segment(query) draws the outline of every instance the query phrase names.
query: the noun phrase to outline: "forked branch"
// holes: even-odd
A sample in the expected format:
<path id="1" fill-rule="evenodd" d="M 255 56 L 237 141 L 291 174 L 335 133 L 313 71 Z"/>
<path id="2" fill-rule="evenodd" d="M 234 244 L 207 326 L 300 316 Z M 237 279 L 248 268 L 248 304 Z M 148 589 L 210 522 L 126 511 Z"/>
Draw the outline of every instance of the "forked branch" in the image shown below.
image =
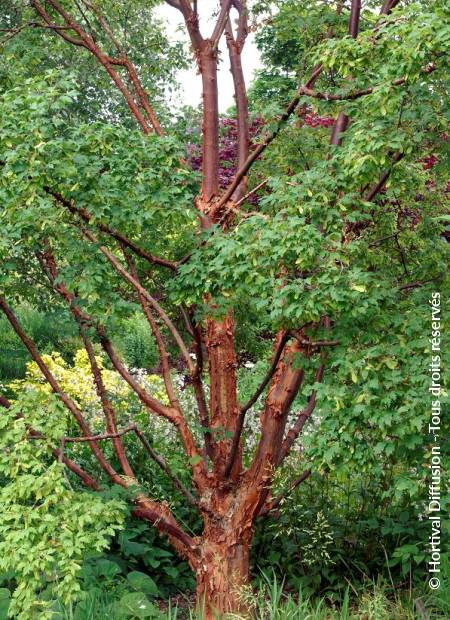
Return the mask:
<path id="1" fill-rule="evenodd" d="M 31 0 L 31 4 L 43 21 L 49 26 L 60 36 L 69 43 L 84 48 L 92 54 L 105 69 L 118 89 L 124 97 L 131 112 L 140 125 L 144 133 L 148 134 L 153 129 L 157 135 L 162 135 L 163 132 L 155 113 L 149 102 L 148 97 L 138 77 L 136 70 L 126 55 L 123 55 L 119 58 L 112 58 L 102 51 L 92 36 L 85 31 L 79 22 L 74 19 L 57 0 L 47 0 L 47 2 L 58 15 L 64 20 L 65 29 L 55 24 L 50 15 L 39 0 Z M 138 102 L 119 74 L 114 68 L 114 65 L 121 65 L 126 69 L 128 77 L 137 96 Z M 100 13 L 98 9 L 94 12 L 98 22 L 106 34 L 111 38 L 111 31 L 106 26 L 106 20 L 99 18 Z M 76 36 L 67 34 L 66 28 L 72 30 Z"/>
<path id="2" fill-rule="evenodd" d="M 104 326 L 84 311 L 80 310 L 75 297 L 68 289 L 64 282 L 58 276 L 58 272 L 55 259 L 50 249 L 48 247 L 45 252 L 40 254 L 40 259 L 45 272 L 56 292 L 59 293 L 68 305 L 71 313 L 78 325 L 83 330 L 87 327 L 91 327 L 95 329 L 101 345 L 108 356 L 113 366 L 135 393 L 143 404 L 149 411 L 167 419 L 174 424 L 177 424 L 180 412 L 169 407 L 151 396 L 134 378 L 128 370 L 113 346 L 106 333 Z"/>
<path id="3" fill-rule="evenodd" d="M 282 501 L 289 495 L 303 482 L 312 474 L 311 469 L 307 469 L 297 478 L 294 481 L 290 486 L 288 490 L 279 494 L 272 500 L 262 508 L 258 516 L 264 516 L 278 508 Z"/>
<path id="4" fill-rule="evenodd" d="M 132 251 L 138 256 L 153 264 L 166 267 L 174 271 L 177 269 L 177 263 L 154 255 L 148 252 L 126 236 L 107 225 L 101 222 L 95 222 L 95 225 L 98 230 L 113 238 L 121 244 L 125 246 Z M 73 201 L 67 199 L 60 193 L 45 186 L 44 191 L 53 197 L 58 202 L 72 213 L 77 216 L 86 223 L 91 223 L 92 217 L 85 208 L 76 206 Z"/>
<path id="5" fill-rule="evenodd" d="M 269 383 L 277 368 L 280 359 L 283 353 L 285 346 L 289 339 L 289 335 L 284 334 L 278 344 L 269 369 L 253 396 L 249 400 L 240 410 L 236 424 L 236 428 L 233 436 L 229 459 L 224 471 L 224 476 L 228 477 L 232 470 L 238 452 L 239 444 L 244 425 L 246 413 L 257 401 Z"/>
<path id="6" fill-rule="evenodd" d="M 84 236 L 90 241 L 97 246 L 100 252 L 106 257 L 113 267 L 125 280 L 129 282 L 138 293 L 151 305 L 167 327 L 172 335 L 182 354 L 190 373 L 194 373 L 194 367 L 187 348 L 180 334 L 167 314 L 153 296 L 152 297 L 144 287 L 123 267 L 119 261 L 110 250 L 100 243 L 96 236 L 89 230 L 84 227 L 80 227 Z"/>
<path id="7" fill-rule="evenodd" d="M 198 501 L 173 472 L 167 464 L 164 458 L 155 451 L 141 430 L 134 424 L 130 424 L 121 429 L 111 432 L 94 435 L 87 437 L 82 436 L 70 437 L 63 437 L 61 443 L 63 446 L 68 443 L 82 443 L 94 441 L 116 440 L 129 433 L 133 432 L 152 459 L 169 478 L 177 489 L 184 495 L 191 505 L 198 507 Z M 42 434 L 34 432 L 31 436 L 32 439 L 42 439 L 46 438 Z"/>
<path id="8" fill-rule="evenodd" d="M 60 399 L 76 420 L 83 434 L 89 438 L 92 434 L 82 412 L 71 398 L 61 387 L 46 363 L 44 361 L 32 339 L 27 336 L 14 313 L 4 298 L 0 295 L 0 309 L 5 315 L 15 332 L 27 349 L 53 391 Z M 88 442 L 91 449 L 100 466 L 111 479 L 116 483 L 125 487 L 126 483 L 117 473 L 107 460 L 94 439 Z"/>
<path id="9" fill-rule="evenodd" d="M 51 452 L 56 459 L 66 465 L 68 469 L 78 476 L 85 486 L 93 490 L 99 491 L 100 487 L 96 480 L 89 475 L 88 473 L 72 460 L 64 455 L 62 449 L 51 448 Z M 33 438 L 38 438 L 47 442 L 49 441 L 46 436 L 32 428 L 31 426 L 27 425 L 29 435 Z M 0 395 L 0 406 L 9 409 L 11 406 L 11 402 L 4 396 Z M 23 417 L 21 414 L 18 418 Z"/>

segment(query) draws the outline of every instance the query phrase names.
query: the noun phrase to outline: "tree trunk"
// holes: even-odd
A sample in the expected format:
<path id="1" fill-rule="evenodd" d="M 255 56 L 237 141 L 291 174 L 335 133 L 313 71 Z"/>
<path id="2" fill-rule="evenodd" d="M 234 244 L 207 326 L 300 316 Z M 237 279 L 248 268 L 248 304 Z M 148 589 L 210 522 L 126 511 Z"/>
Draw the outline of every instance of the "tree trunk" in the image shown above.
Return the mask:
<path id="1" fill-rule="evenodd" d="M 202 611 L 205 620 L 216 620 L 222 618 L 228 613 L 239 614 L 243 617 L 249 617 L 246 595 L 249 587 L 249 561 L 250 545 L 252 532 L 249 530 L 243 534 L 230 524 L 229 528 L 223 530 L 219 528 L 212 528 L 204 534 L 197 572 L 197 588 L 196 592 L 197 608 Z"/>
<path id="2" fill-rule="evenodd" d="M 207 320 L 206 344 L 208 356 L 210 383 L 210 426 L 216 439 L 214 471 L 215 475 L 221 478 L 229 456 L 231 447 L 231 438 L 234 434 L 239 413 L 239 407 L 237 399 L 237 389 L 236 370 L 237 364 L 234 337 L 235 328 L 232 313 L 228 313 L 222 321 L 211 319 Z M 234 481 L 241 472 L 241 450 L 237 455 L 231 473 L 231 477 Z M 223 433 L 229 433 L 228 438 Z"/>

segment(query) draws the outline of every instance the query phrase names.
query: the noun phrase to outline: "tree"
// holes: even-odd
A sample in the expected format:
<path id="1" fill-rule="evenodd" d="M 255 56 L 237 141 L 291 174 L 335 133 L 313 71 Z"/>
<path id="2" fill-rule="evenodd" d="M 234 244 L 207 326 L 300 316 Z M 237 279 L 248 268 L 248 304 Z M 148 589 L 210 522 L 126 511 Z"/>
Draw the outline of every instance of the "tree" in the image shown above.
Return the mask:
<path id="1" fill-rule="evenodd" d="M 200 537 L 188 535 L 167 506 L 137 490 L 130 499 L 134 516 L 151 522 L 189 562 L 196 575 L 198 602 L 206 605 L 206 618 L 242 607 L 235 592 L 249 583 L 249 550 L 256 518 L 272 514 L 283 498 L 271 492 L 276 470 L 281 467 L 313 414 L 326 369 L 345 348 L 358 349 L 379 336 L 377 320 L 399 311 L 414 311 L 417 290 L 425 295 L 445 277 L 445 244 L 442 237 L 444 183 L 438 166 L 426 171 L 417 159 L 444 148 L 444 63 L 448 42 L 441 1 L 400 8 L 395 0 L 361 10 L 361 3 L 281 2 L 268 27 L 285 26 L 289 13 L 310 24 L 314 48 L 308 55 L 287 43 L 292 55 L 279 96 L 296 89 L 283 112 L 272 100 L 273 119 L 267 117 L 259 135 L 250 143 L 251 118 L 241 63 L 249 27 L 250 6 L 243 0 L 221 0 L 210 36 L 204 36 L 202 6 L 185 0 L 166 0 L 183 16 L 203 88 L 200 174 L 188 166 L 185 148 L 171 132 L 170 114 L 161 123 L 124 39 L 124 32 L 113 33 L 107 17 L 114 14 L 114 2 L 102 9 L 94 2 L 31 1 L 25 24 L 8 28 L 9 45 L 29 27 L 57 38 L 96 59 L 121 94 L 141 133 L 104 115 L 79 119 L 76 80 L 65 71 L 42 71 L 8 85 L 2 98 L 1 144 L 3 237 L 0 248 L 3 261 L 0 307 L 58 399 L 78 424 L 79 435 L 62 438 L 62 446 L 87 442 L 105 479 L 125 489 L 135 489 L 138 481 L 125 447 L 125 437 L 132 433 L 197 509 L 204 523 Z M 25 263 L 67 308 L 79 328 L 105 418 L 104 432 L 94 435 L 77 400 L 68 394 L 17 319 L 12 301 L 33 295 L 20 285 L 19 267 Z M 178 481 L 162 458 L 151 452 L 142 429 L 134 424 L 121 426 L 94 352 L 99 345 L 111 364 L 150 414 L 161 417 L 176 429 L 191 469 L 194 494 Z M 138 303 L 158 346 L 166 399 L 157 398 L 141 385 L 121 359 L 108 334 L 114 319 L 136 310 Z M 248 403 L 238 402 L 235 311 L 242 305 L 259 313 L 262 333 L 274 343 L 266 374 Z M 235 88 L 237 139 L 237 168 L 225 190 L 221 189 L 217 71 L 219 43 L 224 37 Z M 168 339 L 177 345 L 196 400 L 198 420 L 193 426 L 181 407 L 173 381 Z M 91 489 L 101 489 L 98 480 L 53 444 L 53 454 Z M 261 410 L 256 449 L 246 451 L 245 416 L 257 404 Z M 115 462 L 105 457 L 101 442 L 112 441 Z M 309 477 L 310 463 L 294 479 L 291 489 Z M 336 387 L 337 405 L 351 386 Z M 44 441 L 44 437 L 29 425 L 29 439 Z M 265 186 L 255 211 L 250 199 Z M 270 9 L 272 3 L 256 3 L 256 13 Z M 397 362 L 389 360 L 383 372 L 392 371 Z M 255 97 L 254 106 L 264 109 L 264 101 Z M 336 118 L 329 137 L 328 117 Z M 294 402 L 303 406 L 292 414 Z"/>

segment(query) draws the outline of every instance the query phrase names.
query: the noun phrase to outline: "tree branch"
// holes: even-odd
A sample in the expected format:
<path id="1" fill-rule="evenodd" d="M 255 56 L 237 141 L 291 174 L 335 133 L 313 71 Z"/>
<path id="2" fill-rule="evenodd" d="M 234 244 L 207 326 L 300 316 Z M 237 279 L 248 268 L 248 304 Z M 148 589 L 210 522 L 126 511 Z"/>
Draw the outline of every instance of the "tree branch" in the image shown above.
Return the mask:
<path id="1" fill-rule="evenodd" d="M 259 498 L 256 515 L 264 504 L 270 489 L 268 481 L 272 479 L 278 461 L 283 439 L 283 435 L 290 409 L 297 395 L 304 378 L 304 370 L 298 367 L 297 360 L 298 355 L 305 356 L 305 351 L 297 340 L 293 339 L 289 346 L 285 347 L 284 354 L 280 359 L 275 372 L 271 380 L 270 387 L 265 400 L 264 410 L 261 416 L 261 437 L 251 465 L 246 474 L 259 491 Z M 278 343 L 285 333 L 281 331 L 277 337 Z"/>
<path id="2" fill-rule="evenodd" d="M 341 94 L 337 93 L 329 93 L 316 91 L 305 86 L 301 86 L 299 90 L 303 95 L 322 100 L 329 101 L 335 101 L 354 100 L 371 94 L 376 90 L 377 86 L 368 87 L 364 89 L 360 89 Z M 407 80 L 406 76 L 391 82 L 391 86 L 399 86 L 405 84 Z M 431 63 L 423 68 L 424 73 L 431 74 L 436 68 L 435 63 Z"/>
<path id="3" fill-rule="evenodd" d="M 389 14 L 394 7 L 398 4 L 400 0 L 385 0 L 385 1 L 380 11 L 380 14 L 385 15 Z"/>
<path id="4" fill-rule="evenodd" d="M 256 402 L 268 384 L 273 375 L 275 371 L 286 344 L 290 338 L 290 334 L 284 334 L 279 343 L 277 347 L 270 367 L 261 383 L 254 394 L 241 409 L 241 412 L 246 413 Z"/>
<path id="5" fill-rule="evenodd" d="M 162 368 L 163 377 L 167 394 L 172 407 L 176 409 L 181 413 L 181 407 L 175 392 L 170 374 L 169 356 L 163 340 L 162 335 L 156 322 L 150 310 L 149 305 L 145 297 L 138 291 L 138 299 L 157 345 Z M 135 263 L 129 254 L 124 249 L 124 255 L 128 265 L 129 270 L 136 282 L 140 283 Z"/>
<path id="6" fill-rule="evenodd" d="M 72 44 L 76 46 L 86 47 L 85 43 L 82 38 L 76 38 L 66 34 L 64 30 L 68 29 L 73 30 L 72 26 L 67 26 L 67 28 L 62 27 L 54 23 L 41 4 L 36 0 L 31 0 L 31 3 L 39 15 L 44 20 L 48 27 L 56 31 L 63 39 Z"/>
<path id="7" fill-rule="evenodd" d="M 95 225 L 98 230 L 108 235 L 132 251 L 138 256 L 153 264 L 166 267 L 174 271 L 178 268 L 178 263 L 153 255 L 137 245 L 137 244 L 119 232 L 105 224 L 100 222 L 95 222 Z M 92 217 L 85 208 L 76 206 L 73 201 L 69 200 L 58 192 L 53 190 L 44 185 L 44 191 L 55 198 L 59 203 L 68 209 L 71 213 L 76 215 L 87 223 L 91 223 Z"/>
<path id="8" fill-rule="evenodd" d="M 299 103 L 301 96 L 300 91 L 300 87 L 296 95 L 287 106 L 284 112 L 278 120 L 277 127 L 256 147 L 237 171 L 233 180 L 225 192 L 214 206 L 215 211 L 219 211 L 229 200 L 238 186 L 253 164 L 277 136 L 283 128 L 289 118 L 295 111 Z M 305 85 L 308 89 L 313 86 L 323 70 L 323 65 L 318 65 L 313 70 Z"/>
<path id="9" fill-rule="evenodd" d="M 288 120 L 294 112 L 300 100 L 301 95 L 297 94 L 291 101 L 278 121 L 277 127 L 269 134 L 265 138 L 262 142 L 258 144 L 254 150 L 250 154 L 242 166 L 237 171 L 232 182 L 214 206 L 214 211 L 219 211 L 228 201 L 232 196 L 234 192 L 237 188 L 254 163 L 277 136 L 280 132 Z"/>
<path id="10" fill-rule="evenodd" d="M 77 39 L 66 34 L 57 26 L 54 30 L 69 43 L 83 47 L 96 57 L 99 62 L 105 69 L 118 89 L 124 97 L 133 115 L 141 126 L 145 135 L 151 132 L 151 126 L 157 135 L 162 135 L 162 130 L 154 112 L 149 103 L 148 98 L 141 84 L 133 65 L 126 56 L 120 60 L 112 59 L 100 49 L 94 40 L 70 14 L 55 0 L 46 0 L 63 19 L 67 26 L 75 32 L 79 38 Z M 135 89 L 141 105 L 151 125 L 140 111 L 138 104 L 118 73 L 113 68 L 114 63 L 124 66 Z M 53 27 L 58 25 L 53 23 L 50 17 L 38 0 L 31 0 L 32 5 L 45 22 Z"/>
<path id="11" fill-rule="evenodd" d="M 191 505 L 198 507 L 198 500 L 192 494 L 183 484 L 171 470 L 163 458 L 154 450 L 142 431 L 134 424 L 130 424 L 122 429 L 111 432 L 94 435 L 87 437 L 83 436 L 71 437 L 62 437 L 62 444 L 71 443 L 97 442 L 111 439 L 115 440 L 128 433 L 133 432 L 142 444 L 145 450 L 171 480 L 174 485 L 188 500 Z M 34 432 L 31 439 L 46 439 L 42 434 Z"/>
<path id="12" fill-rule="evenodd" d="M 258 191 L 264 187 L 268 182 L 270 178 L 266 178 L 260 183 L 251 190 L 239 200 L 235 203 L 235 207 L 237 208 L 247 200 Z M 256 214 L 255 212 L 254 215 Z"/>
<path id="13" fill-rule="evenodd" d="M 153 448 L 143 433 L 135 426 L 134 431 L 144 448 L 152 458 L 171 480 L 174 485 L 186 498 L 192 506 L 198 507 L 199 503 L 197 499 L 193 495 L 183 484 L 179 479 L 172 471 L 167 464 L 164 458 L 157 453 Z"/>
<path id="14" fill-rule="evenodd" d="M 203 372 L 203 362 L 202 337 L 201 328 L 195 325 L 191 322 L 192 331 L 196 361 L 195 371 L 191 378 L 197 403 L 199 414 L 199 420 L 204 432 L 205 451 L 209 458 L 214 462 L 215 450 L 215 443 L 210 430 L 209 412 L 202 378 Z"/>
<path id="15" fill-rule="evenodd" d="M 351 0 L 351 7 L 349 23 L 349 34 L 352 38 L 356 38 L 358 35 L 360 18 L 361 4 L 361 0 Z"/>
<path id="16" fill-rule="evenodd" d="M 199 51 L 205 41 L 201 35 L 199 28 L 198 15 L 195 4 L 195 10 L 193 11 L 188 0 L 165 0 L 165 2 L 174 8 L 178 9 L 182 13 L 194 50 Z"/>
<path id="17" fill-rule="evenodd" d="M 117 51 L 122 55 L 124 51 L 122 47 L 116 38 L 109 26 L 107 22 L 97 7 L 92 3 L 88 0 L 80 0 L 94 15 L 96 20 L 109 39 L 110 39 Z"/>
<path id="18" fill-rule="evenodd" d="M 404 153 L 397 153 L 394 157 L 390 169 L 383 173 L 379 180 L 367 193 L 365 197 L 365 201 L 371 202 L 383 189 L 387 180 L 392 172 L 393 166 L 397 163 L 404 157 Z"/>
<path id="19" fill-rule="evenodd" d="M 224 476 L 228 478 L 232 470 L 237 455 L 241 436 L 247 411 L 254 405 L 270 381 L 276 370 L 280 359 L 283 353 L 285 346 L 288 341 L 290 336 L 288 334 L 284 334 L 278 344 L 270 367 L 264 378 L 255 393 L 241 409 L 238 417 L 230 451 L 229 459 L 224 471 Z"/>
<path id="20" fill-rule="evenodd" d="M 143 508 L 139 507 L 132 511 L 135 516 L 151 521 L 158 529 L 179 541 L 191 551 L 195 549 L 193 541 L 176 522 L 168 508 L 141 495 L 137 501 Z M 155 452 L 141 431 L 131 425 L 120 431 L 87 437 L 67 437 L 63 439 L 63 443 L 77 443 L 85 441 L 96 441 L 119 437 L 133 430 L 151 457 L 168 476 L 176 487 L 183 493 L 191 504 L 198 507 L 198 501 L 170 470 L 162 457 Z M 85 485 L 94 490 L 100 490 L 99 484 L 77 464 L 63 454 L 63 449 L 52 449 L 52 453 L 83 481 Z M 29 428 L 31 438 L 35 439 L 46 440 L 44 435 Z M 10 406 L 9 401 L 1 397 L 1 405 L 5 407 Z M 185 555 L 184 549 L 175 544 L 176 549 Z"/>
<path id="21" fill-rule="evenodd" d="M 167 4 L 181 11 L 181 6 L 179 0 L 165 0 L 166 4 Z"/>
<path id="22" fill-rule="evenodd" d="M 88 436 L 64 437 L 62 439 L 63 443 L 79 443 L 95 441 L 100 441 L 119 438 L 125 434 L 134 431 L 134 425 L 128 425 L 128 426 L 120 430 Z"/>
<path id="23" fill-rule="evenodd" d="M 311 475 L 311 469 L 307 469 L 294 481 L 286 492 L 282 492 L 265 506 L 261 510 L 258 516 L 264 516 L 276 509 L 286 497 L 290 494 L 303 482 Z"/>
<path id="24" fill-rule="evenodd" d="M 94 234 L 84 227 L 81 227 L 84 236 L 97 246 L 100 251 L 108 260 L 117 272 L 134 287 L 134 289 L 146 299 L 155 310 L 166 325 L 177 344 L 184 358 L 190 373 L 194 373 L 194 368 L 186 346 L 178 331 L 166 313 L 159 304 L 121 264 L 118 260 L 105 246 L 101 245 L 99 241 Z"/>
<path id="25" fill-rule="evenodd" d="M 102 373 L 97 362 L 92 344 L 81 325 L 80 326 L 80 333 L 88 356 L 97 393 L 102 405 L 106 420 L 108 433 L 117 433 L 117 426 L 115 413 L 111 403 L 107 395 L 105 387 L 103 382 Z M 135 475 L 130 465 L 125 452 L 124 447 L 119 435 L 113 438 L 113 446 L 122 469 L 125 475 L 130 478 L 135 478 Z"/>
<path id="26" fill-rule="evenodd" d="M 171 512 L 164 506 L 147 498 L 138 499 L 138 507 L 133 510 L 132 514 L 138 518 L 149 521 L 161 532 L 167 534 L 175 549 L 182 555 L 187 556 L 190 562 L 195 562 L 195 556 L 197 552 L 197 547 L 192 537 L 187 534 L 175 520 Z"/>
<path id="27" fill-rule="evenodd" d="M 76 420 L 84 435 L 88 437 L 92 435 L 88 424 L 79 408 L 69 396 L 61 387 L 39 353 L 34 342 L 24 332 L 12 310 L 9 306 L 4 298 L 0 296 L 0 308 L 3 312 L 14 330 L 27 349 L 55 394 L 57 394 L 63 403 Z M 124 487 L 128 484 L 120 477 L 106 459 L 94 440 L 88 442 L 91 450 L 102 468 L 114 482 Z"/>
<path id="28" fill-rule="evenodd" d="M 219 15 L 212 34 L 210 38 L 212 42 L 213 48 L 217 48 L 220 39 L 222 35 L 226 25 L 229 18 L 229 12 L 232 4 L 232 0 L 220 0 L 221 8 Z"/>
<path id="29" fill-rule="evenodd" d="M 243 33 L 238 43 L 235 39 L 229 15 L 226 23 L 225 30 L 226 40 L 229 54 L 230 68 L 233 80 L 237 115 L 238 145 L 238 153 L 237 164 L 238 168 L 243 166 L 249 154 L 250 141 L 249 132 L 249 115 L 245 81 L 242 67 L 241 56 L 242 49 L 245 41 L 245 35 L 247 31 L 246 17 L 246 13 L 241 7 L 239 14 L 239 26 Z M 247 182 L 245 176 L 241 184 L 237 187 L 232 197 L 233 202 L 239 201 L 245 193 Z"/>
<path id="30" fill-rule="evenodd" d="M 166 406 L 158 400 L 153 398 L 131 375 L 116 352 L 111 342 L 107 336 L 104 327 L 90 316 L 79 309 L 75 302 L 75 297 L 67 288 L 63 281 L 57 280 L 58 273 L 54 256 L 47 249 L 44 263 L 46 267 L 45 272 L 54 288 L 62 297 L 68 305 L 71 313 L 78 324 L 83 329 L 87 326 L 95 328 L 101 344 L 111 361 L 114 367 L 135 393 L 146 408 L 176 425 L 179 416 L 179 412 Z"/>
<path id="31" fill-rule="evenodd" d="M 338 340 L 321 340 L 313 341 L 307 338 L 304 338 L 299 335 L 295 331 L 291 331 L 290 334 L 292 337 L 297 339 L 299 343 L 303 345 L 309 349 L 318 349 L 324 347 L 329 347 L 338 346 L 341 342 Z"/>
<path id="32" fill-rule="evenodd" d="M 341 112 L 340 112 L 333 126 L 332 134 L 330 140 L 330 145 L 339 146 L 342 141 L 342 135 L 347 129 L 349 120 L 348 116 Z M 356 39 L 358 35 L 360 18 L 361 0 L 351 0 L 351 6 L 348 30 L 350 36 L 354 39 Z"/>
<path id="33" fill-rule="evenodd" d="M 317 392 L 313 390 L 308 399 L 306 407 L 300 412 L 294 425 L 288 432 L 282 444 L 277 464 L 277 466 L 281 464 L 288 454 L 307 421 L 315 409 Z M 315 377 L 315 384 L 322 380 L 325 368 L 325 366 L 322 362 L 317 371 Z"/>
<path id="34" fill-rule="evenodd" d="M 65 456 L 60 449 L 51 448 L 52 453 L 56 458 L 67 466 L 70 471 L 71 471 L 80 478 L 84 485 L 93 490 L 98 491 L 100 488 L 96 480 L 93 478 L 77 464 L 69 458 Z M 49 441 L 47 437 L 41 433 L 33 429 L 31 426 L 27 425 L 28 433 L 29 431 L 31 437 L 35 438 L 39 438 L 45 441 Z M 11 407 L 10 401 L 0 394 L 0 406 L 7 408 Z M 23 417 L 21 414 L 17 418 Z"/>
<path id="35" fill-rule="evenodd" d="M 93 326 L 96 330 L 103 348 L 107 354 L 116 370 L 134 391 L 145 406 L 153 412 L 167 419 L 174 424 L 180 434 L 187 453 L 190 458 L 197 456 L 198 452 L 191 434 L 180 409 L 170 409 L 148 394 L 130 374 L 116 353 L 111 342 L 107 337 L 104 328 L 94 321 L 92 317 L 83 312 L 76 306 L 74 295 L 70 293 L 64 283 L 58 279 L 58 273 L 55 259 L 49 248 L 45 253 L 41 253 L 41 263 L 52 285 L 68 304 L 72 314 L 79 325 L 91 364 L 91 367 L 97 387 L 101 394 L 102 404 L 112 433 L 105 434 L 102 438 L 109 438 L 118 439 L 123 432 L 118 435 L 113 410 L 108 410 L 110 406 L 91 344 L 84 332 L 85 325 Z M 134 479 L 134 477 L 125 455 L 122 443 L 118 447 L 118 457 L 126 475 Z M 198 466 L 194 471 L 196 480 L 201 484 L 205 473 L 202 467 Z M 128 430 L 134 430 L 134 426 L 129 426 Z M 143 438 L 138 435 L 141 442 Z"/>

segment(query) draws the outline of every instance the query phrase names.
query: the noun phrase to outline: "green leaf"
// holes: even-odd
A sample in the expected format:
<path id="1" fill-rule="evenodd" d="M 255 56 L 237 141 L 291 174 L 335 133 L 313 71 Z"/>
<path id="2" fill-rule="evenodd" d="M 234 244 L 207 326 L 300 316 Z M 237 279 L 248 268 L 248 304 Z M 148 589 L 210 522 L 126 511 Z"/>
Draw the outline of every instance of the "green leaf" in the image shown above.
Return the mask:
<path id="1" fill-rule="evenodd" d="M 386 365 L 389 369 L 395 369 L 397 366 L 398 365 L 396 360 L 392 358 L 384 358 L 383 360 Z"/>
<path id="2" fill-rule="evenodd" d="M 127 579 L 131 586 L 137 591 L 143 592 L 149 596 L 158 596 L 160 593 L 158 587 L 151 577 L 139 571 L 133 571 L 127 574 Z"/>
<path id="3" fill-rule="evenodd" d="M 100 559 L 93 565 L 92 571 L 95 576 L 99 576 L 106 577 L 111 579 L 121 572 L 121 570 L 117 563 L 106 559 Z"/>
<path id="4" fill-rule="evenodd" d="M 189 458 L 189 463 L 194 466 L 202 462 L 203 458 L 199 455 L 194 455 L 194 456 Z"/>
<path id="5" fill-rule="evenodd" d="M 366 292 L 367 289 L 365 285 L 353 284 L 349 287 L 352 289 L 361 293 Z"/>
<path id="6" fill-rule="evenodd" d="M 140 592 L 128 593 L 121 598 L 119 602 L 119 611 L 124 614 L 126 618 L 150 618 L 154 617 L 156 618 L 160 616 L 159 609 L 147 599 L 144 593 Z"/>
<path id="7" fill-rule="evenodd" d="M 0 620 L 7 620 L 11 594 L 7 588 L 0 588 Z"/>

